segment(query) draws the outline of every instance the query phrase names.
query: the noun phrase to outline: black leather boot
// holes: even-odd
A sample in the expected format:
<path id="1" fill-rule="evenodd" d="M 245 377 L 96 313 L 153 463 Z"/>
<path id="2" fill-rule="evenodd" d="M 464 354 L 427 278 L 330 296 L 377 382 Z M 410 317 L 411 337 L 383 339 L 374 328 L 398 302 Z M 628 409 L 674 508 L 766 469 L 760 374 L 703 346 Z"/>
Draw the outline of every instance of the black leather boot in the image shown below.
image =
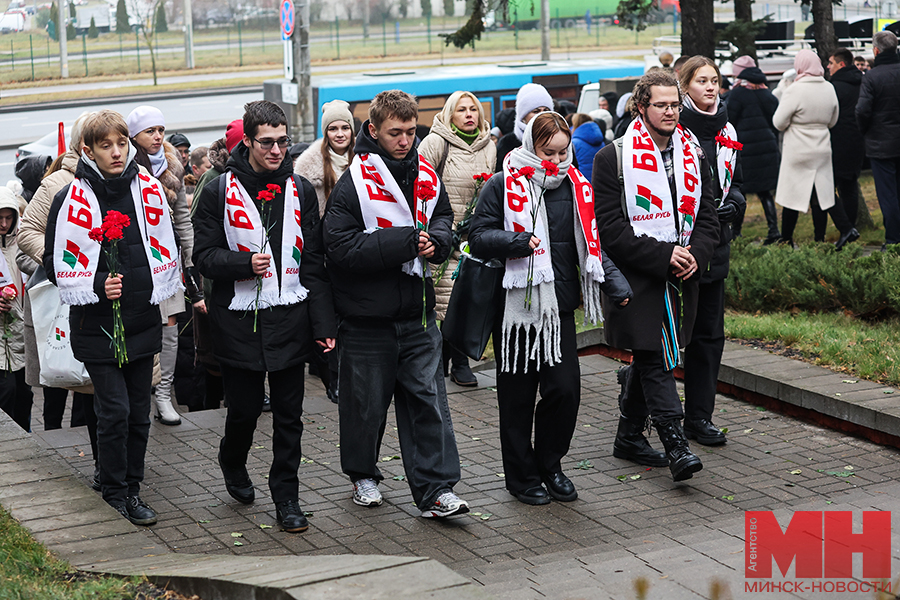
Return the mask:
<path id="1" fill-rule="evenodd" d="M 669 465 L 669 461 L 665 453 L 652 448 L 643 433 L 644 420 L 636 423 L 620 415 L 618 427 L 613 449 L 613 456 L 619 458 L 631 461 L 641 465 L 655 467 L 664 467 Z"/>
<path id="2" fill-rule="evenodd" d="M 767 193 L 759 196 L 763 207 L 768 229 L 767 238 L 763 243 L 766 245 L 779 241 L 781 237 L 778 227 L 777 210 L 774 200 L 771 194 Z"/>
<path id="3" fill-rule="evenodd" d="M 450 353 L 451 358 L 450 375 L 451 381 L 457 385 L 465 387 L 476 387 L 478 384 L 478 380 L 470 368 L 468 358 L 464 353 L 456 349 L 451 346 Z"/>
<path id="4" fill-rule="evenodd" d="M 692 453 L 682 428 L 680 420 L 673 419 L 654 423 L 664 446 L 669 463 L 669 467 L 674 481 L 681 481 L 692 478 L 694 472 L 702 470 L 702 463 L 699 457 Z"/>

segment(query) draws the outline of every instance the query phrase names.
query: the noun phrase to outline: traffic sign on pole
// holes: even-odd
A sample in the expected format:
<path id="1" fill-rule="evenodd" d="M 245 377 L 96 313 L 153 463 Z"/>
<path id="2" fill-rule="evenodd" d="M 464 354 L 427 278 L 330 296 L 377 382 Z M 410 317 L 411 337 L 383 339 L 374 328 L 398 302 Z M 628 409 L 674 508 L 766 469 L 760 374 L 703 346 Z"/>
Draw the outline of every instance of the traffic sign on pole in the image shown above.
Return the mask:
<path id="1" fill-rule="evenodd" d="M 282 40 L 289 40 L 293 34 L 295 21 L 295 12 L 293 0 L 282 0 L 280 11 L 280 22 L 281 26 Z"/>

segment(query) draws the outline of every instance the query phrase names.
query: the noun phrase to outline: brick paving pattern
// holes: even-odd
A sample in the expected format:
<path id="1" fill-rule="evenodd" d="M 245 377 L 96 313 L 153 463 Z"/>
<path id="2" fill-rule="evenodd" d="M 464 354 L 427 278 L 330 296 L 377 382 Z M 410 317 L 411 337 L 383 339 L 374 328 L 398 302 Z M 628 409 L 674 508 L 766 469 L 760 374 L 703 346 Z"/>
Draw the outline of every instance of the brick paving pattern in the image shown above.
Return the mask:
<path id="1" fill-rule="evenodd" d="M 340 470 L 337 406 L 329 402 L 316 378 L 307 378 L 300 503 L 310 514 L 310 531 L 295 536 L 278 530 L 266 483 L 266 468 L 271 458 L 271 415 L 263 413 L 247 467 L 257 488 L 257 502 L 246 507 L 228 497 L 215 458 L 224 422 L 224 410 L 184 413 L 180 427 L 152 426 L 142 497 L 160 514 L 159 524 L 146 530 L 153 542 L 174 552 L 247 555 L 383 554 L 430 557 L 477 582 L 496 598 L 634 598 L 633 579 L 646 577 L 653 598 L 708 598 L 714 581 L 721 580 L 733 597 L 813 598 L 817 595 L 786 593 L 743 595 L 744 510 L 774 510 L 783 526 L 793 510 L 900 510 L 900 486 L 893 482 L 899 451 L 765 410 L 732 398 L 719 395 L 714 421 L 729 430 L 727 446 L 710 449 L 692 443 L 705 468 L 688 482 L 673 484 L 667 469 L 641 467 L 611 456 L 617 418 L 615 370 L 622 364 L 596 355 L 582 358 L 582 403 L 572 447 L 563 467 L 580 491 L 578 501 L 531 508 L 516 501 L 505 491 L 499 445 L 497 408 L 492 372 L 479 373 L 480 387 L 470 391 L 447 383 L 462 467 L 462 480 L 455 490 L 470 503 L 472 514 L 443 521 L 420 519 L 404 480 L 394 417 L 390 415 L 381 453 L 385 505 L 368 509 L 352 504 L 350 483 Z M 86 477 L 92 470 L 85 428 L 43 432 L 39 417 L 40 400 L 36 398 L 34 434 Z M 651 444 L 661 447 L 654 433 Z"/>

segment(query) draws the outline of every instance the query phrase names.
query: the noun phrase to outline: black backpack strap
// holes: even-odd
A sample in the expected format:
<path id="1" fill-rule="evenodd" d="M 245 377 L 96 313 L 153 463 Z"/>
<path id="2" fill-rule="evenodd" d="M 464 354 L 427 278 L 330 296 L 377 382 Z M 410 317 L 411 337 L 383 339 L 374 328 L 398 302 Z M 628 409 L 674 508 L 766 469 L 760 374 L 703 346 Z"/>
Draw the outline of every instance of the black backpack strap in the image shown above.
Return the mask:
<path id="1" fill-rule="evenodd" d="M 448 156 L 450 147 L 450 142 L 444 138 L 444 149 L 440 160 L 435 170 L 441 179 L 443 179 L 443 173 Z"/>

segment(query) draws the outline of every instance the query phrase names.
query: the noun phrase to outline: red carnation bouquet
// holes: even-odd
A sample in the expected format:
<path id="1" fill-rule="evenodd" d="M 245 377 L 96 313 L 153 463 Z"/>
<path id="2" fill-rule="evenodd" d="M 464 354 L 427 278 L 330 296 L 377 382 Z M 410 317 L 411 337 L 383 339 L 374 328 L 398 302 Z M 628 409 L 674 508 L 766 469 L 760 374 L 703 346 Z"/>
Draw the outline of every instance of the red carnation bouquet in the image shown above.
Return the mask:
<path id="1" fill-rule="evenodd" d="M 732 140 L 722 135 L 716 135 L 715 140 L 720 146 L 739 151 L 743 149 L 743 144 L 735 140 Z"/>
<path id="2" fill-rule="evenodd" d="M 263 233 L 261 242 L 259 247 L 260 253 L 264 250 L 270 238 L 270 232 L 273 225 L 269 223 L 271 208 L 271 203 L 274 199 L 276 194 L 281 193 L 282 189 L 278 184 L 267 184 L 265 189 L 259 191 L 256 198 L 262 205 L 262 209 L 261 213 L 263 225 Z M 253 332 L 256 333 L 259 307 L 259 299 L 263 284 L 263 276 L 257 276 L 256 288 L 257 294 L 254 310 Z"/>
<path id="3" fill-rule="evenodd" d="M 94 241 L 100 244 L 105 254 L 110 278 L 119 277 L 118 242 L 124 238 L 124 229 L 129 226 L 131 222 L 129 217 L 118 211 L 109 210 L 103 220 L 100 227 L 91 229 L 88 235 Z M 113 307 L 113 334 L 103 330 L 110 337 L 113 350 L 119 367 L 128 362 L 124 328 L 121 310 L 121 298 L 112 301 Z"/>
<path id="4" fill-rule="evenodd" d="M 4 342 L 6 361 L 6 368 L 4 376 L 7 376 L 11 371 L 11 355 L 9 347 L 9 341 L 12 337 L 13 333 L 9 326 L 16 320 L 15 316 L 11 314 L 11 310 L 3 313 L 3 331 L 2 338 Z M 0 296 L 4 300 L 12 303 L 18 296 L 17 288 L 12 284 L 3 287 L 0 291 Z"/>

